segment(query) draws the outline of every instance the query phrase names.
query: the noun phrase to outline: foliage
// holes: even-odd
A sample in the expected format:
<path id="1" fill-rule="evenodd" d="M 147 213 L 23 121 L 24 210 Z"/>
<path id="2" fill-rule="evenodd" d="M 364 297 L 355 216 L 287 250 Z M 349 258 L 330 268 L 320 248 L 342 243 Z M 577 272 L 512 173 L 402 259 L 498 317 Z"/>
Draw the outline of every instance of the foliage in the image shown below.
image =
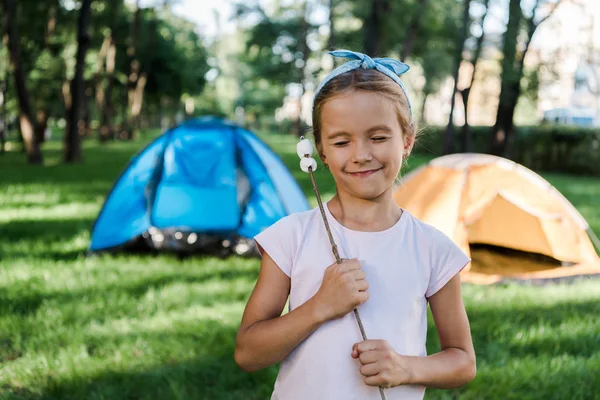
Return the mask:
<path id="1" fill-rule="evenodd" d="M 600 131 L 594 129 L 578 128 L 550 125 L 516 127 L 513 148 L 510 159 L 535 170 L 600 176 Z M 442 143 L 440 139 L 442 137 L 444 128 L 431 126 L 425 128 L 415 147 L 416 153 L 442 156 Z M 474 152 L 485 153 L 491 140 L 491 127 L 472 126 Z M 463 141 L 462 134 L 457 134 L 455 138 L 454 149 L 461 149 Z"/>
<path id="2" fill-rule="evenodd" d="M 20 51 L 26 76 L 26 84 L 31 98 L 34 120 L 45 125 L 39 113 L 44 111 L 46 119 L 59 120 L 65 117 L 65 84 L 73 77 L 77 45 L 76 22 L 80 3 L 55 0 L 43 1 L 23 0 L 18 2 L 18 16 L 17 23 L 20 35 Z M 142 72 L 147 74 L 146 95 L 144 106 L 154 110 L 161 109 L 165 101 L 179 105 L 183 98 L 198 96 L 204 90 L 208 54 L 194 24 L 172 14 L 167 6 L 160 9 L 146 8 L 141 10 L 137 54 Z M 86 119 L 93 118 L 96 126 L 101 117 L 101 110 L 94 107 L 94 97 L 98 95 L 97 89 L 105 78 L 106 48 L 103 55 L 101 50 L 112 28 L 115 28 L 116 47 L 114 85 L 109 102 L 114 108 L 113 123 L 124 122 L 127 111 L 127 77 L 130 71 L 131 60 L 126 51 L 131 42 L 133 11 L 123 5 L 118 8 L 119 13 L 115 15 L 116 5 L 124 0 L 95 0 L 92 5 L 92 22 L 90 28 L 90 44 L 84 72 L 85 85 L 84 114 Z M 8 95 L 8 120 L 15 120 L 18 112 L 15 89 L 11 82 Z M 164 112 L 174 113 L 179 111 L 178 107 L 171 107 Z"/>
<path id="3" fill-rule="evenodd" d="M 242 24 L 249 19 L 258 21 L 245 30 L 245 52 L 238 57 L 243 66 L 239 69 L 243 84 L 240 85 L 241 95 L 237 105 L 244 107 L 245 111 L 253 121 L 257 121 L 272 116 L 277 108 L 281 107 L 284 98 L 287 92 L 287 85 L 294 83 L 304 85 L 305 81 L 305 67 L 302 42 L 308 36 L 315 34 L 318 26 L 311 24 L 306 14 L 309 7 L 306 1 L 277 7 L 273 13 L 269 13 L 259 5 L 250 6 L 239 3 L 236 7 L 236 17 Z M 319 71 L 310 71 L 307 75 L 315 75 Z M 303 32 L 306 26 L 307 32 Z"/>
<path id="4" fill-rule="evenodd" d="M 101 399 L 264 399 L 270 396 L 277 369 L 273 367 L 250 375 L 241 371 L 233 361 L 235 335 L 243 309 L 258 273 L 259 261 L 255 259 L 176 258 L 168 255 L 155 256 L 123 255 L 85 258 L 91 227 L 106 194 L 123 167 L 140 145 L 135 142 L 110 143 L 104 146 L 85 141 L 87 163 L 76 169 L 60 163 L 61 155 L 59 143 L 47 143 L 48 168 L 28 166 L 20 154 L 9 152 L 0 162 L 1 203 L 0 218 L 4 240 L 0 244 L 0 363 L 0 400 Z M 464 285 L 463 290 L 478 358 L 478 377 L 466 387 L 449 391 L 427 390 L 427 399 L 592 399 L 600 389 L 596 372 L 600 367 L 600 347 L 596 318 L 600 310 L 600 297 L 596 281 L 583 281 L 569 285 L 523 286 L 515 284 L 487 287 Z M 600 192 L 599 180 L 549 174 L 550 181 L 575 204 L 595 230 L 600 232 L 600 213 L 596 205 Z M 290 167 L 314 206 L 315 201 L 308 177 L 298 170 L 293 137 L 262 135 Z M 333 193 L 332 179 L 322 167 L 315 173 L 325 199 Z M 436 333 L 429 319 L 428 351 L 438 350 Z M 411 169 L 428 160 L 418 156 L 408 161 Z"/>

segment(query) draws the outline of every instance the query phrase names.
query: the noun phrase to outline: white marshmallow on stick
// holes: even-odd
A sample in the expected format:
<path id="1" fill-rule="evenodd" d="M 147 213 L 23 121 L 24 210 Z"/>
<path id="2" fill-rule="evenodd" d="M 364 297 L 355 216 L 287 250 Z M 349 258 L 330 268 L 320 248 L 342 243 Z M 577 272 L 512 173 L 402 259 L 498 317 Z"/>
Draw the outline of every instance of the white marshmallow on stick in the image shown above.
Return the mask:
<path id="1" fill-rule="evenodd" d="M 313 167 L 312 168 L 313 173 L 317 168 L 317 164 L 316 160 L 311 157 L 305 157 L 301 159 L 300 164 L 301 169 L 306 173 L 309 173 L 309 167 Z"/>
<path id="2" fill-rule="evenodd" d="M 301 140 L 297 145 L 297 153 L 298 155 L 301 159 L 305 157 L 311 157 L 313 153 L 313 147 L 311 142 L 307 139 L 301 138 Z"/>

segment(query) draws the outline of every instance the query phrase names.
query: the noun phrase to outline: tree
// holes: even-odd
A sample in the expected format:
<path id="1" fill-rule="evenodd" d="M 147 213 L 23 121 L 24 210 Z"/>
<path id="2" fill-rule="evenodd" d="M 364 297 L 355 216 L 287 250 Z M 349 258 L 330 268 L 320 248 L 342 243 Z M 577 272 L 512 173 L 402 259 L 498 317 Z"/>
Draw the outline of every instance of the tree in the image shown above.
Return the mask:
<path id="1" fill-rule="evenodd" d="M 469 62 L 472 64 L 472 72 L 470 81 L 468 85 L 460 91 L 461 97 L 463 102 L 464 116 L 465 121 L 463 127 L 463 152 L 471 152 L 473 147 L 472 140 L 472 133 L 470 127 L 468 113 L 468 106 L 471 89 L 473 85 L 477 71 L 478 63 L 482 53 L 485 36 L 484 26 L 489 10 L 489 0 L 484 0 L 483 3 L 484 10 L 482 16 L 480 17 L 479 28 L 480 33 L 476 40 L 475 48 L 472 56 Z"/>
<path id="2" fill-rule="evenodd" d="M 365 34 L 364 41 L 364 49 L 366 53 L 372 57 L 379 57 L 382 52 L 382 46 L 381 41 L 383 34 L 384 25 L 383 21 L 385 13 L 390 10 L 390 4 L 389 0 L 370 0 L 370 11 L 366 21 L 364 30 Z"/>
<path id="3" fill-rule="evenodd" d="M 302 104 L 302 98 L 305 92 L 306 81 L 307 65 L 310 54 L 310 49 L 307 42 L 308 40 L 309 29 L 308 14 L 309 9 L 308 4 L 308 0 L 304 0 L 302 8 L 302 18 L 301 16 L 299 35 L 297 39 L 299 43 L 299 49 L 302 57 L 299 62 L 300 66 L 300 89 L 297 100 L 297 115 L 294 122 L 293 135 L 300 137 L 302 134 L 301 124 Z"/>
<path id="4" fill-rule="evenodd" d="M 2 45 L 0 54 L 3 60 L 0 67 L 2 70 L 2 78 L 0 81 L 0 108 L 1 106 L 0 115 L 0 154 L 4 154 L 7 135 L 7 105 L 6 107 L 9 80 L 8 67 L 9 62 L 6 62 L 8 57 L 4 55 L 6 46 L 8 39 L 6 34 L 2 34 L 3 39 L 0 43 Z"/>
<path id="5" fill-rule="evenodd" d="M 490 153 L 495 155 L 506 156 L 513 136 L 514 120 L 515 109 L 522 90 L 521 81 L 524 75 L 524 64 L 528 49 L 537 27 L 550 17 L 563 0 L 557 0 L 553 3 L 536 0 L 531 11 L 530 17 L 525 17 L 519 0 L 509 0 L 509 18 L 507 28 L 504 34 L 503 43 L 503 54 L 500 97 L 495 124 L 492 130 L 492 141 L 490 147 Z M 544 17 L 538 17 L 542 6 L 547 6 L 549 10 Z M 520 36 L 524 37 L 524 43 L 520 45 L 518 40 Z M 524 21 L 526 29 L 523 33 L 521 27 Z M 523 50 L 519 51 L 520 46 Z"/>
<path id="6" fill-rule="evenodd" d="M 327 42 L 327 46 L 329 50 L 336 50 L 336 32 L 335 15 L 335 11 L 337 0 L 328 0 L 329 18 L 329 36 Z"/>
<path id="7" fill-rule="evenodd" d="M 129 70 L 127 88 L 128 109 L 127 132 L 127 138 L 131 139 L 135 138 L 139 122 L 139 111 L 141 111 L 141 104 L 138 106 L 141 101 L 140 96 L 143 96 L 143 90 L 146 83 L 147 77 L 141 73 L 141 63 L 136 54 L 140 33 L 141 20 L 142 16 L 142 11 L 140 7 L 140 0 L 136 0 L 134 14 L 129 37 L 127 53 L 129 60 Z"/>
<path id="8" fill-rule="evenodd" d="M 293 93 L 297 98 L 297 112 L 292 129 L 294 134 L 298 135 L 300 131 L 300 100 L 310 76 L 317 71 L 308 71 L 308 61 L 311 55 L 307 40 L 310 35 L 317 32 L 318 27 L 311 24 L 310 19 L 311 8 L 308 4 L 309 0 L 305 0 L 301 3 L 279 8 L 271 16 L 259 6 L 250 7 L 245 5 L 237 5 L 237 15 L 240 21 L 249 16 L 257 17 L 259 21 L 247 30 L 246 53 L 239 58 L 249 68 L 245 69 L 247 75 L 245 81 L 254 80 L 257 84 L 244 84 L 241 88 L 253 90 L 258 87 L 264 88 L 269 87 L 268 97 L 261 93 L 258 97 L 265 99 L 265 105 L 273 105 L 271 95 L 284 94 L 286 92 L 270 86 L 279 86 L 283 88 L 293 83 L 299 87 L 298 93 Z M 283 95 L 278 101 L 280 106 L 283 101 Z M 247 93 L 242 98 L 249 98 Z"/>
<path id="9" fill-rule="evenodd" d="M 17 3 L 13 0 L 3 0 L 4 12 L 3 26 L 5 27 L 8 40 L 8 45 L 13 73 L 15 87 L 19 105 L 19 121 L 21 133 L 27 156 L 28 162 L 34 164 L 41 164 L 43 159 L 38 142 L 35 137 L 35 131 L 32 118 L 29 94 L 26 85 L 25 74 L 21 60 L 21 55 L 19 33 L 17 27 Z"/>
<path id="10" fill-rule="evenodd" d="M 413 50 L 416 39 L 420 33 L 421 27 L 422 26 L 425 8 L 427 4 L 427 0 L 418 0 L 418 4 L 417 11 L 414 15 L 408 29 L 402 48 L 400 55 L 400 60 L 404 62 L 408 56 L 410 56 Z"/>
<path id="11" fill-rule="evenodd" d="M 453 59 L 444 40 L 435 39 L 429 42 L 428 51 L 421 57 L 420 62 L 423 69 L 423 73 L 425 80 L 424 84 L 421 90 L 422 95 L 420 109 L 420 120 L 421 124 L 427 123 L 426 108 L 427 99 L 430 95 L 439 92 L 442 81 L 448 76 L 450 70 L 452 69 Z"/>
<path id="12" fill-rule="evenodd" d="M 114 117 L 113 90 L 115 83 L 115 78 L 116 66 L 118 25 L 120 12 L 123 0 L 111 0 L 109 4 L 111 5 L 110 27 L 109 34 L 105 38 L 100 53 L 100 60 L 105 62 L 99 62 L 96 91 L 97 109 L 100 120 L 100 127 L 98 131 L 98 138 L 101 143 L 106 142 L 109 138 L 114 137 L 113 119 Z M 106 74 L 105 78 L 106 82 L 104 85 L 102 73 L 103 69 Z"/>
<path id="13" fill-rule="evenodd" d="M 139 56 L 148 77 L 144 92 L 144 108 L 150 112 L 155 109 L 154 115 L 167 117 L 165 114 L 171 114 L 171 120 L 175 121 L 175 115 L 180 111 L 182 99 L 191 99 L 203 93 L 205 85 L 205 75 L 208 70 L 206 50 L 202 44 L 201 38 L 196 33 L 194 24 L 174 15 L 164 6 L 162 12 L 145 19 L 148 35 L 141 38 Z M 145 68 L 144 65 L 152 65 Z"/>
<path id="14" fill-rule="evenodd" d="M 63 116 L 63 105 L 56 100 L 65 79 L 65 71 L 67 71 L 67 62 L 73 58 L 75 33 L 74 27 L 76 11 L 64 8 L 59 0 L 47 0 L 42 2 L 35 0 L 20 0 L 16 21 L 20 44 L 22 68 L 24 72 L 25 80 L 29 93 L 34 94 L 30 96 L 31 115 L 34 126 L 34 136 L 40 147 L 45 141 L 48 121 L 51 116 Z"/>
<path id="15" fill-rule="evenodd" d="M 455 101 L 458 83 L 460 66 L 463 58 L 463 54 L 468 31 L 471 23 L 470 10 L 471 0 L 464 0 L 463 5 L 463 14 L 461 30 L 456 43 L 453 71 L 453 88 L 451 98 L 449 120 L 445 133 L 444 154 L 448 154 L 453 152 L 453 146 L 455 129 L 454 124 L 454 117 Z"/>
<path id="16" fill-rule="evenodd" d="M 83 74 L 86 53 L 88 49 L 90 41 L 88 30 L 91 14 L 91 6 L 92 0 L 82 0 L 78 23 L 78 45 L 77 49 L 75 73 L 71 83 L 71 102 L 70 106 L 67 110 L 67 121 L 65 137 L 64 162 L 71 163 L 81 161 L 81 147 L 78 126 L 80 115 L 81 105 L 83 98 L 84 81 Z"/>

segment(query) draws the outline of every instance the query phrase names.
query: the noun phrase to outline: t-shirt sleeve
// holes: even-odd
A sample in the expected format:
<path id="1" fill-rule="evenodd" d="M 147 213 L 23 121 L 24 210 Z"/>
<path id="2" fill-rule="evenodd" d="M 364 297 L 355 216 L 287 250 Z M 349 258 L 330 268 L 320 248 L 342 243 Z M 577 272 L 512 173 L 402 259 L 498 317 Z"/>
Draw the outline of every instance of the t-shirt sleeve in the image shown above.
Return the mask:
<path id="1" fill-rule="evenodd" d="M 262 256 L 266 252 L 282 271 L 289 277 L 291 277 L 293 258 L 295 251 L 295 235 L 297 227 L 297 218 L 292 214 L 281 219 L 254 237 L 256 243 Z"/>
<path id="2" fill-rule="evenodd" d="M 472 260 L 451 240 L 451 239 L 438 230 L 433 236 L 431 252 L 431 269 L 429 282 L 426 293 L 427 298 L 431 297 L 443 287 Z"/>

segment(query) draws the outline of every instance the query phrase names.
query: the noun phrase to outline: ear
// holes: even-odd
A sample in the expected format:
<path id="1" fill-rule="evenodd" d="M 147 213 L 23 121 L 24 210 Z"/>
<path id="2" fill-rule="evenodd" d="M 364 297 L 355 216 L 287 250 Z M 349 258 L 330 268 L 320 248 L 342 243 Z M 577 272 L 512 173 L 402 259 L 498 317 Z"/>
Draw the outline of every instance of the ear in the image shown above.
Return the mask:
<path id="1" fill-rule="evenodd" d="M 412 135 L 405 135 L 403 139 L 404 139 L 403 158 L 407 158 L 410 154 L 413 148 L 415 141 L 415 136 L 414 134 Z"/>
<path id="2" fill-rule="evenodd" d="M 321 144 L 320 144 L 316 146 L 317 150 L 317 152 L 320 158 L 323 163 L 323 164 L 327 164 L 326 160 L 326 156 L 323 151 Z"/>

